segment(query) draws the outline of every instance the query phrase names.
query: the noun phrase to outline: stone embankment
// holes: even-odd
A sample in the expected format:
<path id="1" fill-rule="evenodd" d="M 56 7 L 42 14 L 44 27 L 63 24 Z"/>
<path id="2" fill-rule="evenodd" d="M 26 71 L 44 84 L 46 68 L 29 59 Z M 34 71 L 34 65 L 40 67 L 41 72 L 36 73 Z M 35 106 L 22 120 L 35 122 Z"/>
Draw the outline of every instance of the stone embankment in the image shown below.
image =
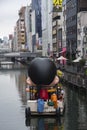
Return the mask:
<path id="1" fill-rule="evenodd" d="M 66 81 L 68 83 L 72 84 L 72 85 L 77 87 L 78 88 L 83 88 L 87 90 L 87 75 L 85 75 L 85 72 L 78 72 L 77 70 L 73 69 L 69 70 L 69 68 L 61 70 L 64 72 L 64 78 L 63 76 L 64 81 Z M 71 70 L 72 70 L 72 71 L 71 72 Z"/>
<path id="2" fill-rule="evenodd" d="M 72 83 L 71 84 L 81 88 L 83 88 L 87 89 L 87 77 L 84 77 L 83 75 L 76 73 L 72 73 L 64 71 L 64 80 L 68 82 L 68 83 Z"/>

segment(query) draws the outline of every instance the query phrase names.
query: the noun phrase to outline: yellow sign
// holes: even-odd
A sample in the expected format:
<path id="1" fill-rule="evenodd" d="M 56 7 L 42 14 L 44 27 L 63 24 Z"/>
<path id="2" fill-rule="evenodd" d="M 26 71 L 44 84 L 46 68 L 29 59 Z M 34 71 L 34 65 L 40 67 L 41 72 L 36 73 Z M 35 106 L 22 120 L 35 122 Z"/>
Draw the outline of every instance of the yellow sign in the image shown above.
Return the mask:
<path id="1" fill-rule="evenodd" d="M 62 6 L 62 0 L 53 0 L 53 3 L 56 7 L 58 5 Z"/>
<path id="2" fill-rule="evenodd" d="M 57 11 L 61 11 L 62 9 L 62 1 L 64 0 L 53 0 L 53 4 L 54 12 Z"/>

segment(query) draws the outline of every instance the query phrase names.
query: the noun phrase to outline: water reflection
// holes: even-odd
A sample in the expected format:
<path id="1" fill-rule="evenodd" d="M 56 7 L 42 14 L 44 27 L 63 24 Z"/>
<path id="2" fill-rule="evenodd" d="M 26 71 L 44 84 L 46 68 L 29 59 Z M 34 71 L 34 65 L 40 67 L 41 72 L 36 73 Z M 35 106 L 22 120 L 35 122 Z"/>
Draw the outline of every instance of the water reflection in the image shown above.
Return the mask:
<path id="1" fill-rule="evenodd" d="M 25 90 L 26 84 L 24 80 L 26 79 L 26 72 L 24 71 L 25 72 L 18 71 L 14 70 L 16 71 L 0 71 L 0 130 L 27 130 L 27 129 L 24 122 L 25 117 L 24 112 L 25 108 L 24 103 L 25 105 L 26 95 Z"/>
<path id="2" fill-rule="evenodd" d="M 86 122 L 87 120 L 87 105 L 86 94 L 85 96 L 83 92 L 83 96 L 81 92 L 80 94 L 79 91 L 78 91 L 74 88 L 69 87 L 71 86 L 67 86 L 65 90 L 66 90 L 66 106 L 65 119 L 65 123 L 64 127 L 65 129 L 63 130 L 86 130 L 87 128 Z"/>
<path id="3" fill-rule="evenodd" d="M 77 92 L 76 89 L 69 87 L 71 86 L 66 86 L 64 87 L 65 91 L 66 105 L 64 118 L 63 116 L 61 119 L 51 118 L 45 118 L 39 117 L 35 118 L 31 118 L 31 120 L 25 120 L 25 111 L 26 103 L 29 95 L 30 94 L 26 93 L 25 89 L 27 85 L 26 82 L 27 72 L 26 70 L 22 70 L 20 71 L 17 70 L 13 71 L 0 71 L 0 130 L 87 130 L 87 97 L 83 94 L 81 92 Z"/>
<path id="4" fill-rule="evenodd" d="M 79 115 L 78 122 L 78 127 L 79 129 L 83 129 L 84 130 L 86 128 L 87 130 L 87 122 L 86 124 L 87 118 L 87 99 L 85 99 L 84 94 L 83 96 L 79 96 L 80 99 L 79 100 L 78 104 L 80 109 L 78 111 L 78 117 Z"/>
<path id="5" fill-rule="evenodd" d="M 50 117 L 52 118 L 46 117 L 47 118 L 41 117 L 36 118 L 26 119 L 25 122 L 26 126 L 30 129 L 32 128 L 32 130 L 64 130 L 64 118 L 63 117 L 60 119 L 54 118 Z"/>

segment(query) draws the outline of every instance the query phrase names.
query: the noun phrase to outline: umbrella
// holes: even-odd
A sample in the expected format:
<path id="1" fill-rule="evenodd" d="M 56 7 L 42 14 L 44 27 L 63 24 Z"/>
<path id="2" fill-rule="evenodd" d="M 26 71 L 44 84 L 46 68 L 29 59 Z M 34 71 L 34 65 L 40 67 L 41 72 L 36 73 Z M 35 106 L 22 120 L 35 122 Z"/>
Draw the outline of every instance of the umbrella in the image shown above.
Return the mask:
<path id="1" fill-rule="evenodd" d="M 61 55 L 58 59 L 57 57 L 57 60 L 66 60 L 68 59 L 62 56 Z"/>
<path id="2" fill-rule="evenodd" d="M 74 62 L 78 62 L 83 58 L 79 57 L 76 59 L 72 61 Z"/>

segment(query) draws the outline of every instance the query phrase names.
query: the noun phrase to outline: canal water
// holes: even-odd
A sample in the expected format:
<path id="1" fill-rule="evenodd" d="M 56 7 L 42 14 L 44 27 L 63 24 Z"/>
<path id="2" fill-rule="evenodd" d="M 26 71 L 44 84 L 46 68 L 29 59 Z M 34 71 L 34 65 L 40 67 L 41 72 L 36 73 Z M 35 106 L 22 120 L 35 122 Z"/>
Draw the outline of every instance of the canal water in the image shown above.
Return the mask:
<path id="1" fill-rule="evenodd" d="M 44 117 L 33 118 L 29 121 L 30 120 L 25 120 L 25 110 L 28 93 L 25 92 L 25 89 L 27 85 L 26 82 L 27 73 L 26 70 L 19 70 L 15 71 L 9 70 L 11 71 L 0 71 L 0 130 L 87 130 L 87 101 L 85 96 L 80 91 L 79 93 L 75 90 L 77 89 L 72 88 L 69 86 L 64 86 L 65 92 L 66 105 L 64 117 L 60 117 L 62 118 L 59 120 L 55 118 L 42 118 Z"/>

